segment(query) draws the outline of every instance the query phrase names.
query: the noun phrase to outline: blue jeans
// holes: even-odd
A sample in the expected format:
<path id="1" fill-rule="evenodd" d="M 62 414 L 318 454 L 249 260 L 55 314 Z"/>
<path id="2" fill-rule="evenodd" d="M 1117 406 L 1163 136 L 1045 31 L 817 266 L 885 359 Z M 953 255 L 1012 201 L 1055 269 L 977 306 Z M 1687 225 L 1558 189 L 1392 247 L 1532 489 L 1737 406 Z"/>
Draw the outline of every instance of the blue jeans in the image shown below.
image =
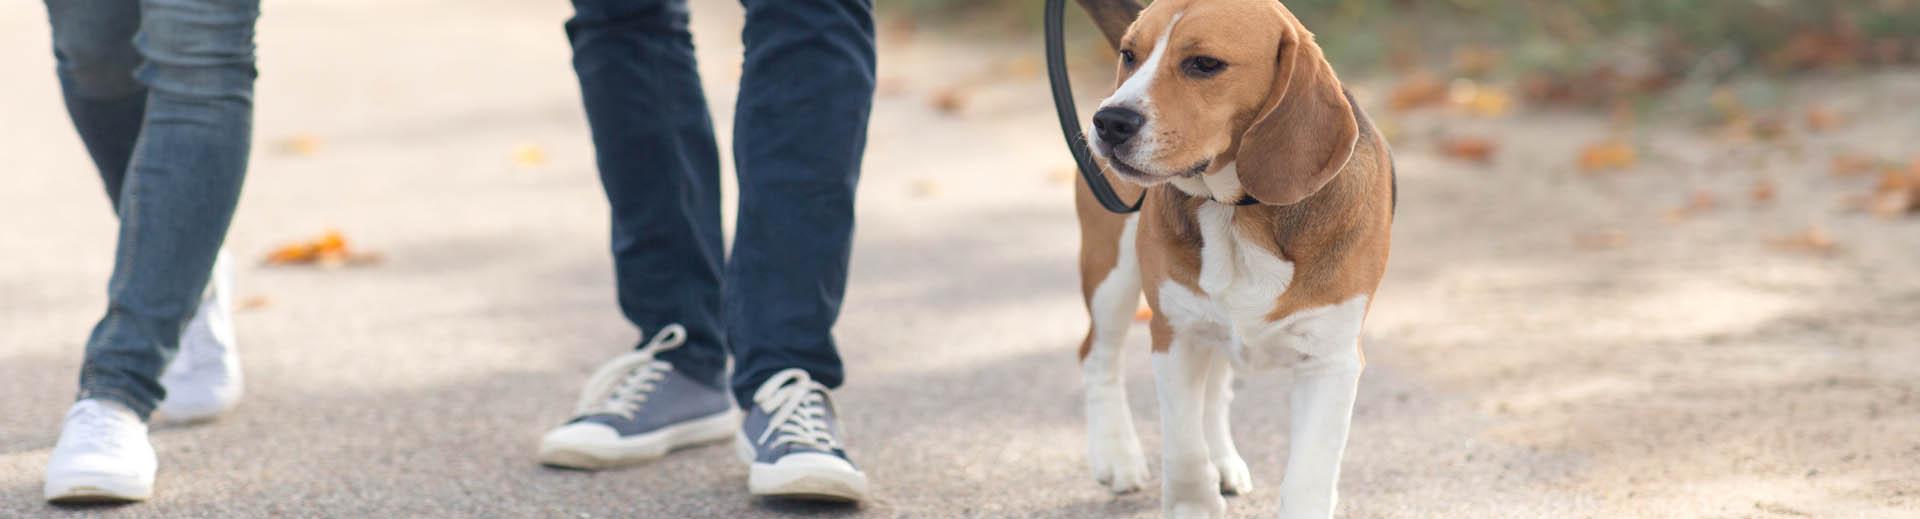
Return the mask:
<path id="1" fill-rule="evenodd" d="M 101 175 L 120 222 L 107 311 L 88 338 L 78 397 L 107 399 L 121 402 L 145 418 L 165 395 L 158 379 L 177 349 L 182 329 L 194 314 L 237 203 L 250 149 L 254 63 L 254 22 L 258 15 L 258 0 L 45 0 L 51 20 L 58 75 L 70 116 Z"/>
<path id="2" fill-rule="evenodd" d="M 697 72 L 685 0 L 573 0 L 577 15 L 566 24 L 596 150 L 599 172 L 612 209 L 612 239 L 619 303 L 628 321 L 650 333 L 676 321 L 688 327 L 689 343 L 662 356 L 692 377 L 720 385 L 729 353 L 735 362 L 730 386 L 743 406 L 761 382 L 787 368 L 803 368 L 824 385 L 837 386 L 845 378 L 831 330 L 838 315 L 847 277 L 854 218 L 854 199 L 876 80 L 871 0 L 742 0 L 746 8 L 744 69 L 737 106 L 733 147 L 739 187 L 739 211 L 732 253 L 723 266 L 718 157 L 713 129 Z"/>

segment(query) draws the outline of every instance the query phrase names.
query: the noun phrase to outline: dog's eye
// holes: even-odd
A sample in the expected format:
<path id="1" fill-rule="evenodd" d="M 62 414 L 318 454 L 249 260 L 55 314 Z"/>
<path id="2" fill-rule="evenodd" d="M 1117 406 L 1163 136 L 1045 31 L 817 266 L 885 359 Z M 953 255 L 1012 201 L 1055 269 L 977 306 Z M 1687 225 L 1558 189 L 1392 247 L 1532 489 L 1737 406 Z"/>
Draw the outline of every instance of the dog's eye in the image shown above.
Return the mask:
<path id="1" fill-rule="evenodd" d="M 1184 61 L 1182 67 L 1188 75 L 1198 78 L 1206 78 L 1217 74 L 1226 68 L 1226 63 L 1214 58 L 1205 56 L 1195 56 Z"/>
<path id="2" fill-rule="evenodd" d="M 1123 64 L 1130 67 L 1134 65 L 1136 61 L 1136 56 L 1134 52 L 1130 50 L 1122 50 L 1120 53 L 1120 57 Z"/>

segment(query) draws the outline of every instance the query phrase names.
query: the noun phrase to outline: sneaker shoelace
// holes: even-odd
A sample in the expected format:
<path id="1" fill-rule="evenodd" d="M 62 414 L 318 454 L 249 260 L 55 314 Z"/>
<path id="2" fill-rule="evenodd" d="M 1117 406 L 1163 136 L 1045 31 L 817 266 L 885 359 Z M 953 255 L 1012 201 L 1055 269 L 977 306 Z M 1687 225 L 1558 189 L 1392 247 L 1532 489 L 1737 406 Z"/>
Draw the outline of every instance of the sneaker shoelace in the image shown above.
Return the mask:
<path id="1" fill-rule="evenodd" d="M 632 419 L 656 386 L 672 368 L 670 363 L 657 359 L 655 355 L 684 345 L 686 338 L 685 328 L 678 324 L 671 324 L 664 327 L 642 348 L 622 355 L 600 367 L 589 379 L 576 406 L 576 416 L 609 414 Z"/>
<path id="2" fill-rule="evenodd" d="M 825 386 L 811 379 L 805 371 L 798 369 L 789 369 L 778 373 L 763 384 L 753 397 L 755 404 L 771 415 L 768 427 L 755 442 L 769 448 L 789 444 L 829 452 L 839 448 L 839 442 L 833 435 L 826 418 L 828 407 L 825 396 Z"/>
<path id="3" fill-rule="evenodd" d="M 71 436 L 63 434 L 63 439 L 70 438 L 76 443 L 75 447 L 82 447 L 86 451 L 122 451 L 127 449 L 125 442 L 127 435 L 115 432 L 124 427 L 129 426 L 127 417 L 109 408 L 104 403 L 94 402 L 90 405 L 77 406 L 66 423 Z"/>

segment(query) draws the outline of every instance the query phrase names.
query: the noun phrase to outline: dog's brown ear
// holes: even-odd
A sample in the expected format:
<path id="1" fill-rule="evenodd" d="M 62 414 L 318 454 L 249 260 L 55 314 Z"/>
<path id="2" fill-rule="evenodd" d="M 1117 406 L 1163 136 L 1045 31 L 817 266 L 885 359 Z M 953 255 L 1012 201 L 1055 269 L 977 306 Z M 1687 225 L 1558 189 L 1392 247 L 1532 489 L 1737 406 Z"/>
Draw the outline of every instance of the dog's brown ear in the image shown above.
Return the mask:
<path id="1" fill-rule="evenodd" d="M 1318 191 L 1345 167 L 1354 150 L 1358 136 L 1358 121 L 1338 79 L 1311 34 L 1285 9 L 1276 5 L 1286 24 L 1277 52 L 1278 63 L 1271 92 L 1262 113 L 1243 134 L 1236 153 L 1236 165 L 1241 182 L 1247 193 L 1264 203 L 1283 205 L 1296 203 Z"/>

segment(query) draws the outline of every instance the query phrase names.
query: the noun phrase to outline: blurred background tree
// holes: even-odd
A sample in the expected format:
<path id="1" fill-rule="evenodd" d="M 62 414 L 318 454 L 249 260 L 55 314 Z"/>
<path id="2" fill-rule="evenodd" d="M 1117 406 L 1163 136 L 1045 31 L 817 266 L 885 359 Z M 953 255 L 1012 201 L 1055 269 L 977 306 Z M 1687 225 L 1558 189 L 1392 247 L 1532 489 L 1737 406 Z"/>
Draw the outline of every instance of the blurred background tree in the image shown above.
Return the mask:
<path id="1" fill-rule="evenodd" d="M 1700 80 L 1715 82 L 1735 75 L 1779 75 L 1812 71 L 1837 72 L 1916 63 L 1920 58 L 1920 0 L 1290 0 L 1285 3 L 1318 33 L 1339 70 L 1349 73 L 1385 70 L 1403 73 L 1443 67 L 1447 76 L 1518 82 L 1527 100 L 1598 106 Z M 1031 0 L 898 0 L 887 5 L 898 15 L 923 23 L 983 23 L 1003 25 L 1013 32 L 1033 32 L 1038 30 L 1038 3 Z"/>

